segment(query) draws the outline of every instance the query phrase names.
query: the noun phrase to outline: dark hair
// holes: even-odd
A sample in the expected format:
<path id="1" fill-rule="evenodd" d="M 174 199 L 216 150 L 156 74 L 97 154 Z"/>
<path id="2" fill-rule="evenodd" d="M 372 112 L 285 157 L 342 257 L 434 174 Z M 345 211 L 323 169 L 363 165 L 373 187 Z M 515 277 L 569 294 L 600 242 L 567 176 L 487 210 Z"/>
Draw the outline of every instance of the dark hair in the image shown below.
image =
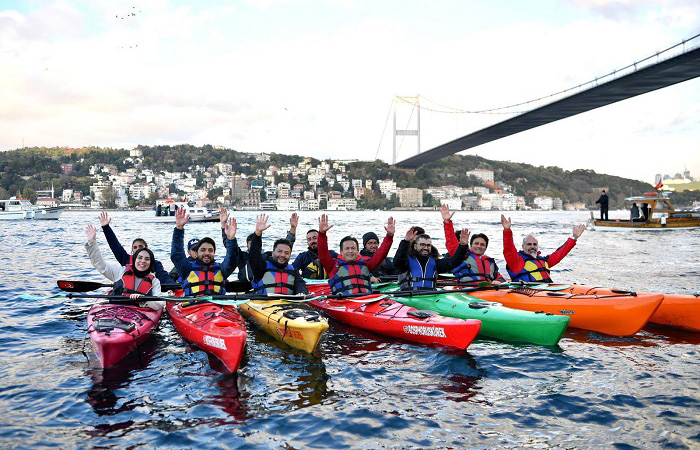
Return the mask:
<path id="1" fill-rule="evenodd" d="M 418 240 L 419 239 L 431 239 L 431 238 L 428 234 L 422 233 L 415 237 L 415 239 L 414 242 Z"/>
<path id="2" fill-rule="evenodd" d="M 203 243 L 207 243 L 211 244 L 214 248 L 214 250 L 216 250 L 216 246 L 215 241 L 211 238 L 209 237 L 205 237 L 201 239 L 197 245 L 196 249 L 198 250 L 201 246 Z"/>
<path id="3" fill-rule="evenodd" d="M 143 239 L 141 238 L 137 238 L 132 241 L 132 249 L 135 243 L 140 241 L 143 242 L 145 247 L 147 248 L 148 246 L 147 242 Z"/>
<path id="4" fill-rule="evenodd" d="M 476 238 L 481 238 L 485 240 L 486 244 L 486 248 L 488 247 L 489 241 L 488 237 L 484 234 L 483 233 L 479 233 L 472 235 L 469 242 L 471 246 Z"/>
<path id="5" fill-rule="evenodd" d="M 359 243 L 357 239 L 351 236 L 346 236 L 340 240 L 340 247 L 341 251 L 344 243 L 344 242 L 349 241 L 354 241 L 358 249 L 359 249 Z"/>
<path id="6" fill-rule="evenodd" d="M 136 251 L 133 255 L 132 261 L 133 263 L 133 270 L 137 270 L 135 268 L 136 259 L 139 253 L 143 252 L 143 251 L 147 252 L 150 257 L 150 263 L 149 268 L 145 272 L 150 273 L 155 272 L 155 260 L 153 252 L 149 249 L 144 247 Z"/>
<path id="7" fill-rule="evenodd" d="M 273 247 L 273 251 L 275 250 L 278 245 L 284 245 L 289 246 L 290 250 L 292 249 L 292 243 L 288 239 L 282 238 L 281 239 L 277 239 L 274 243 Z"/>
<path id="8" fill-rule="evenodd" d="M 319 231 L 315 229 L 312 229 L 308 230 L 306 234 L 308 235 L 309 233 L 316 232 L 314 233 L 319 233 Z"/>
<path id="9" fill-rule="evenodd" d="M 252 233 L 248 235 L 246 239 L 246 243 L 248 243 L 252 241 L 253 237 L 255 234 L 256 233 Z"/>
<path id="10" fill-rule="evenodd" d="M 414 229 L 414 233 L 416 233 L 419 235 L 418 237 L 425 234 L 425 230 L 421 227 L 419 226 L 415 226 Z"/>

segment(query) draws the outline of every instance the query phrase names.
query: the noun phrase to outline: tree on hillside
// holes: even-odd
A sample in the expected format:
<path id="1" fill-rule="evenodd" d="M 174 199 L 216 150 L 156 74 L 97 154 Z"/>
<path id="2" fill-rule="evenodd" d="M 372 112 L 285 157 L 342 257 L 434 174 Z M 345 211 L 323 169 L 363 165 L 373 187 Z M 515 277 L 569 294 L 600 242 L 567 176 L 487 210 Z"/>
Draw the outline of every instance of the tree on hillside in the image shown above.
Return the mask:
<path id="1" fill-rule="evenodd" d="M 37 194 L 35 190 L 29 187 L 25 187 L 23 191 L 22 192 L 22 197 L 29 200 L 31 203 L 35 203 L 37 199 Z"/>
<path id="2" fill-rule="evenodd" d="M 116 208 L 116 204 L 117 196 L 115 191 L 110 187 L 106 187 L 102 189 L 102 198 L 101 205 L 106 208 L 112 209 Z"/>

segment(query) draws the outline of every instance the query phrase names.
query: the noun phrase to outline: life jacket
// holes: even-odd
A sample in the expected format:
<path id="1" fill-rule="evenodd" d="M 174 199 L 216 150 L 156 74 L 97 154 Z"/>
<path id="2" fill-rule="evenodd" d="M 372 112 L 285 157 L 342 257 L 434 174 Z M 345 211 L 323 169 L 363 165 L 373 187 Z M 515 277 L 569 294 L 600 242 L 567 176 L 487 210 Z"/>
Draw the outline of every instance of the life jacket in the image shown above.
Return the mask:
<path id="1" fill-rule="evenodd" d="M 154 275 L 150 273 L 142 278 L 137 288 L 135 288 L 137 278 L 134 272 L 132 264 L 125 265 L 126 269 L 121 279 L 114 284 L 114 294 L 126 296 L 132 294 L 139 294 L 150 295 L 154 279 Z"/>
<path id="2" fill-rule="evenodd" d="M 494 259 L 486 256 L 479 257 L 469 250 L 467 257 L 460 265 L 453 269 L 453 273 L 458 280 L 462 282 L 477 281 L 494 281 L 497 277 L 497 267 Z"/>
<path id="3" fill-rule="evenodd" d="M 185 296 L 196 295 L 225 294 L 225 280 L 219 263 L 213 263 L 208 266 L 202 265 L 198 259 L 191 262 L 191 270 L 183 280 L 182 285 Z"/>
<path id="4" fill-rule="evenodd" d="M 437 271 L 436 266 L 436 260 L 433 256 L 429 257 L 424 270 L 418 259 L 410 255 L 408 258 L 409 271 L 399 276 L 399 282 L 402 290 L 433 290 L 436 286 Z"/>
<path id="5" fill-rule="evenodd" d="M 328 274 L 321 263 L 319 258 L 316 258 L 306 266 L 302 269 L 302 277 L 310 279 L 328 279 Z"/>
<path id="6" fill-rule="evenodd" d="M 539 257 L 535 258 L 519 250 L 518 255 L 526 262 L 521 272 L 515 273 L 507 266 L 507 270 L 510 276 L 512 281 L 523 281 L 527 282 L 540 281 L 546 283 L 552 283 L 550 276 L 550 269 L 546 258 Z"/>
<path id="7" fill-rule="evenodd" d="M 367 293 L 371 292 L 371 281 L 370 283 L 371 274 L 363 258 L 353 261 L 347 261 L 340 259 L 336 259 L 338 267 L 338 269 L 334 276 L 328 282 L 331 288 L 332 294 L 350 294 Z"/>
<path id="8" fill-rule="evenodd" d="M 288 264 L 283 268 L 279 268 L 273 264 L 270 260 L 266 260 L 266 271 L 261 279 L 252 283 L 252 287 L 254 288 L 256 293 L 265 294 L 272 293 L 293 295 L 295 292 L 295 281 L 297 273 L 293 266 Z"/>

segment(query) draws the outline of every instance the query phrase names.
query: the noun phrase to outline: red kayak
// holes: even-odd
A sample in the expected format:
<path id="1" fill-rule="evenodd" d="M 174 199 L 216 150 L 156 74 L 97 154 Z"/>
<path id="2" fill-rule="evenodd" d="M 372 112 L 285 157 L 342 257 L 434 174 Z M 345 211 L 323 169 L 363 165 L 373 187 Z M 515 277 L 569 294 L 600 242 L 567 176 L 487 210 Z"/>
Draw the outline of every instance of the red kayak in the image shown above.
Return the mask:
<path id="1" fill-rule="evenodd" d="M 97 303 L 90 308 L 87 319 L 89 335 L 94 350 L 103 368 L 107 368 L 113 366 L 141 344 L 149 335 L 159 321 L 162 315 L 162 309 L 154 309 L 132 305 L 124 305 L 104 303 Z"/>
<path id="2" fill-rule="evenodd" d="M 201 303 L 188 306 L 178 303 L 168 302 L 166 307 L 172 322 L 176 329 L 186 340 L 190 341 L 203 350 L 215 356 L 222 362 L 226 369 L 232 373 L 236 372 L 240 363 L 247 337 L 245 321 L 234 307 L 217 305 L 212 303 Z"/>
<path id="3" fill-rule="evenodd" d="M 403 305 L 393 300 L 386 294 L 370 294 L 370 295 L 348 299 L 326 299 L 312 300 L 309 304 L 323 311 L 328 315 L 341 322 L 377 333 L 423 344 L 433 344 L 466 349 L 476 336 L 481 327 L 481 321 L 472 319 L 466 320 L 441 316 L 432 311 L 423 311 Z"/>

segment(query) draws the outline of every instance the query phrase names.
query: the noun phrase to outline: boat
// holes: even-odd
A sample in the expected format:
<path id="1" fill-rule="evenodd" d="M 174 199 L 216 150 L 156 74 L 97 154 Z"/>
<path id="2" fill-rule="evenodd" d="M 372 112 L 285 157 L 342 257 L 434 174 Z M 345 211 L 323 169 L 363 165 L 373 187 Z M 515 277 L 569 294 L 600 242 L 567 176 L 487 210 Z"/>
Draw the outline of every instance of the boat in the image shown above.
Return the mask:
<path id="1" fill-rule="evenodd" d="M 162 309 L 154 309 L 135 305 L 102 303 L 96 303 L 90 309 L 87 317 L 88 331 L 92 346 L 102 367 L 108 368 L 113 366 L 133 351 L 138 349 L 141 344 L 147 339 L 151 332 L 157 325 L 162 315 Z"/>
<path id="2" fill-rule="evenodd" d="M 174 214 L 176 209 L 185 208 L 190 217 L 189 222 L 218 222 L 220 218 L 219 212 L 214 210 L 209 210 L 203 207 L 190 206 L 187 202 L 177 202 L 170 199 L 165 200 L 158 200 L 156 203 L 156 209 L 159 205 L 161 208 L 147 213 L 134 219 L 140 223 L 175 223 L 175 216 Z M 160 210 L 160 216 L 158 213 Z"/>
<path id="3" fill-rule="evenodd" d="M 648 322 L 652 323 L 681 329 L 689 331 L 700 332 L 700 293 L 692 294 L 668 294 L 664 293 L 662 303 L 650 318 Z M 563 290 L 570 293 L 594 295 L 629 294 L 650 294 L 617 289 L 573 284 Z"/>
<path id="4" fill-rule="evenodd" d="M 310 353 L 315 350 L 322 336 L 329 326 L 327 320 L 314 310 L 299 304 L 283 300 L 276 300 L 252 300 L 239 306 L 239 311 L 267 333 L 279 341 L 294 347 Z"/>
<path id="5" fill-rule="evenodd" d="M 615 220 L 601 220 L 593 218 L 595 213 L 591 212 L 591 217 L 588 224 L 590 229 L 598 231 L 631 231 L 635 230 L 650 231 L 672 230 L 683 229 L 695 229 L 700 228 L 700 214 L 691 210 L 676 210 L 672 205 L 668 196 L 670 194 L 659 191 L 645 193 L 643 196 L 629 197 L 624 200 L 641 204 L 647 204 L 650 217 L 645 220 L 640 221 L 613 219 Z"/>
<path id="6" fill-rule="evenodd" d="M 33 205 L 29 200 L 19 197 L 12 197 L 7 200 L 0 200 L 0 220 L 25 220 L 29 219 L 44 220 L 55 220 L 59 219 L 62 213 L 65 208 L 60 206 L 48 207 L 41 207 Z"/>
<path id="7" fill-rule="evenodd" d="M 446 292 L 426 295 L 416 292 L 417 295 L 405 297 L 393 297 L 396 301 L 414 308 L 434 311 L 443 316 L 465 319 L 477 319 L 481 321 L 480 336 L 496 339 L 503 341 L 529 343 L 547 346 L 554 346 L 558 344 L 570 321 L 569 317 L 547 313 L 528 311 L 510 308 L 494 302 L 490 302 L 458 292 L 444 291 Z M 382 292 L 390 292 L 399 290 L 399 283 L 391 283 L 378 289 Z"/>
<path id="8" fill-rule="evenodd" d="M 222 362 L 226 370 L 232 373 L 237 371 L 242 357 L 247 338 L 245 321 L 233 306 L 224 306 L 206 302 L 198 303 L 194 300 L 191 304 L 168 302 L 166 306 L 167 311 L 174 326 L 182 337 L 204 351 L 214 356 Z"/>
<path id="9" fill-rule="evenodd" d="M 616 336 L 629 336 L 638 332 L 650 319 L 664 299 L 663 294 L 647 293 L 626 293 L 580 294 L 557 290 L 541 289 L 536 286 L 521 285 L 498 289 L 494 288 L 475 289 L 470 295 L 492 302 L 497 302 L 511 308 L 563 315 L 570 317 L 569 326 Z"/>
<path id="10" fill-rule="evenodd" d="M 481 321 L 472 319 L 467 320 L 441 316 L 433 311 L 424 311 L 404 305 L 391 298 L 390 294 L 369 294 L 365 296 L 346 298 L 321 298 L 310 301 L 310 305 L 321 310 L 329 316 L 343 323 L 384 335 L 422 344 L 452 347 L 465 350 L 475 338 L 481 327 Z M 321 284 L 312 284 L 307 287 L 316 294 L 329 293 Z"/>

